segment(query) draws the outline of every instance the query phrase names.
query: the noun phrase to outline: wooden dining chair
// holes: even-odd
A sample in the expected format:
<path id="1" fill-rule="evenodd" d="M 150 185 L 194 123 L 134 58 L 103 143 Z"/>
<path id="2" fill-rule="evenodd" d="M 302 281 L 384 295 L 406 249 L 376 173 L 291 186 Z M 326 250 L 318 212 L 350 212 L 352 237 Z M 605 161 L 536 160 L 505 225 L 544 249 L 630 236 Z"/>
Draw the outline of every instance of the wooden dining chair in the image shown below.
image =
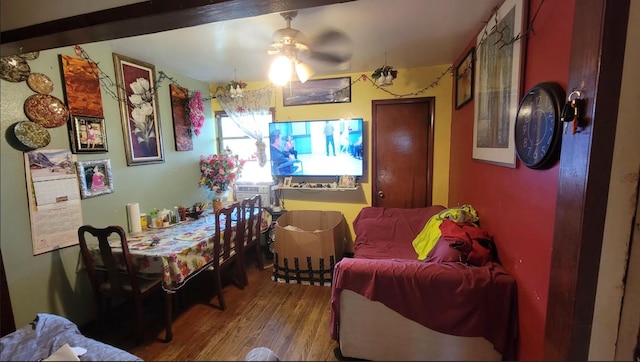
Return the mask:
<path id="1" fill-rule="evenodd" d="M 104 319 L 110 309 L 112 300 L 132 298 L 135 310 L 136 332 L 136 342 L 139 343 L 144 335 L 144 315 L 143 300 L 157 291 L 162 291 L 162 276 L 152 279 L 138 278 L 128 247 L 126 234 L 121 226 L 110 226 L 103 228 L 97 228 L 90 225 L 83 225 L 78 230 L 78 236 L 83 260 L 94 294 L 99 319 Z M 97 239 L 102 265 L 98 264 L 91 255 L 88 239 L 93 242 Z M 167 331 L 170 331 L 171 315 L 171 309 L 170 298 L 165 298 L 165 316 L 167 324 Z M 123 253 L 115 252 L 109 242 L 109 237 L 116 233 L 118 245 Z M 124 263 L 124 270 L 118 266 Z M 88 233 L 94 238 L 86 238 Z M 171 339 L 171 335 L 167 335 L 167 341 Z"/>
<path id="2" fill-rule="evenodd" d="M 240 203 L 235 202 L 221 208 L 215 212 L 215 229 L 213 257 L 208 269 L 214 272 L 216 288 L 216 292 L 220 309 L 225 311 L 226 307 L 223 294 L 222 272 L 234 266 L 236 274 L 234 282 L 238 288 L 244 289 L 244 276 L 243 265 L 240 259 L 242 255 L 242 240 L 241 240 L 243 224 L 241 213 Z"/>
<path id="3" fill-rule="evenodd" d="M 264 270 L 264 264 L 263 253 L 261 252 L 260 243 L 262 216 L 261 196 L 257 194 L 255 196 L 244 199 L 241 203 L 241 213 L 244 225 L 242 238 L 243 242 L 243 254 L 242 258 L 245 285 L 248 285 L 248 278 L 246 264 L 246 254 L 253 249 L 256 255 L 256 265 L 259 270 Z"/>

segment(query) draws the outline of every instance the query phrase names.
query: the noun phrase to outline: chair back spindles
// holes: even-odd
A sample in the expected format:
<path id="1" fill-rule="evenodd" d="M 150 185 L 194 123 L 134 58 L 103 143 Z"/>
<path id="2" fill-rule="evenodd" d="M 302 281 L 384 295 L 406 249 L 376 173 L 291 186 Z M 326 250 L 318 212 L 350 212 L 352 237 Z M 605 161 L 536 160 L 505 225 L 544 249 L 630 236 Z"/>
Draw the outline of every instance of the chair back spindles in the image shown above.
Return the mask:
<path id="1" fill-rule="evenodd" d="M 242 255 L 243 253 L 242 260 L 244 266 L 246 263 L 245 254 L 251 250 L 255 250 L 256 254 L 257 267 L 261 270 L 264 268 L 264 262 L 262 253 L 260 247 L 260 231 L 262 220 L 262 213 L 261 196 L 257 194 L 252 197 L 244 199 L 241 204 L 243 220 L 245 225 L 244 230 L 244 234 L 242 237 L 243 244 Z M 246 266 L 243 267 L 244 272 L 245 284 L 248 284 L 248 279 L 246 270 Z"/>
<path id="2" fill-rule="evenodd" d="M 242 242 L 241 238 L 244 233 L 243 231 L 244 225 L 239 203 L 237 202 L 223 207 L 215 211 L 215 229 L 214 244 L 212 260 L 210 264 L 215 274 L 216 290 L 220 309 L 224 310 L 226 307 L 223 294 L 221 272 L 231 266 L 235 264 L 236 268 L 237 279 L 236 283 L 240 289 L 244 289 L 244 274 L 242 269 L 243 265 L 237 258 L 242 255 Z"/>
<path id="3" fill-rule="evenodd" d="M 143 335 L 144 326 L 142 300 L 153 291 L 160 290 L 162 285 L 162 277 L 141 281 L 138 277 L 128 247 L 126 233 L 122 227 L 116 225 L 103 228 L 97 228 L 90 225 L 84 225 L 78 228 L 79 243 L 83 260 L 94 294 L 99 309 L 109 306 L 112 299 L 131 296 L 134 301 L 136 316 L 136 336 L 139 342 Z M 87 239 L 87 235 L 91 235 L 97 242 L 101 264 L 97 264 L 91 253 Z M 109 242 L 109 237 L 114 234 L 118 237 L 118 246 L 122 251 L 116 256 L 113 249 Z M 99 316 L 105 316 L 107 310 L 100 311 Z M 167 304 L 166 307 L 168 311 L 172 307 Z M 167 317 L 167 326 L 171 321 Z"/>
<path id="4" fill-rule="evenodd" d="M 236 239 L 242 234 L 242 221 L 240 215 L 239 203 L 238 202 L 228 205 L 216 211 L 215 216 L 216 234 L 214 248 L 219 249 L 213 253 L 219 256 L 217 265 L 219 265 L 228 259 L 236 253 L 239 246 Z M 234 221 L 236 221 L 236 224 L 234 228 Z"/>

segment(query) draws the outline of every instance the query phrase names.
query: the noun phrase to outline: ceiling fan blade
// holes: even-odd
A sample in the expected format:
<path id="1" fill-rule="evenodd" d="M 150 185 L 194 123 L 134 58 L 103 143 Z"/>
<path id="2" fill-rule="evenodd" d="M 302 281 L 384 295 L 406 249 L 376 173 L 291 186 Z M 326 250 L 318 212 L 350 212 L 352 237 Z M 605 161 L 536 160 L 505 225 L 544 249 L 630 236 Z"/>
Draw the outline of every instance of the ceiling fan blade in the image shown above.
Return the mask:
<path id="1" fill-rule="evenodd" d="M 326 63 L 337 64 L 343 63 L 351 59 L 353 50 L 353 43 L 349 36 L 343 32 L 335 29 L 328 29 L 311 39 L 310 47 L 311 51 L 307 58 Z"/>
<path id="2" fill-rule="evenodd" d="M 343 63 L 351 59 L 352 55 L 352 52 L 341 53 L 333 52 L 319 52 L 313 51 L 308 54 L 308 58 L 318 61 L 335 64 Z"/>
<path id="3" fill-rule="evenodd" d="M 338 46 L 351 46 L 352 44 L 350 37 L 343 32 L 339 30 L 335 29 L 328 29 L 323 32 L 312 39 L 310 46 L 312 49 L 317 48 L 329 47 Z"/>

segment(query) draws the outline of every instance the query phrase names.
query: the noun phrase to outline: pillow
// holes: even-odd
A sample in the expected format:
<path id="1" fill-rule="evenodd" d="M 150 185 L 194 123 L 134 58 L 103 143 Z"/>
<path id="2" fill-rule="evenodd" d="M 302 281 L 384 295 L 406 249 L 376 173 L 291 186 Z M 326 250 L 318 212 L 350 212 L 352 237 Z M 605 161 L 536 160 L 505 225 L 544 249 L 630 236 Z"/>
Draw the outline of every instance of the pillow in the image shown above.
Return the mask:
<path id="1" fill-rule="evenodd" d="M 410 243 L 410 242 L 414 236 L 404 220 L 398 218 L 384 217 L 374 218 L 363 219 L 354 225 L 354 230 L 357 242 L 373 243 L 377 241 L 388 241 L 398 243 Z"/>
<path id="2" fill-rule="evenodd" d="M 450 241 L 446 238 L 440 237 L 435 245 L 427 255 L 425 262 L 433 262 L 437 263 L 446 262 L 465 262 L 466 256 L 458 249 L 450 246 Z"/>
<path id="3" fill-rule="evenodd" d="M 482 266 L 489 262 L 494 260 L 495 247 L 492 236 L 485 231 L 474 224 L 464 223 L 459 223 L 449 220 L 443 220 L 440 226 L 442 234 L 442 238 L 448 241 L 450 247 L 461 251 L 461 260 L 469 265 Z"/>
<path id="4" fill-rule="evenodd" d="M 425 259 L 437 242 L 442 234 L 440 228 L 441 223 L 445 220 L 460 223 L 474 223 L 478 221 L 477 212 L 471 205 L 466 204 L 462 206 L 445 209 L 434 215 L 428 220 L 423 229 L 414 239 L 412 242 L 413 247 L 418 255 L 418 259 L 421 260 Z"/>

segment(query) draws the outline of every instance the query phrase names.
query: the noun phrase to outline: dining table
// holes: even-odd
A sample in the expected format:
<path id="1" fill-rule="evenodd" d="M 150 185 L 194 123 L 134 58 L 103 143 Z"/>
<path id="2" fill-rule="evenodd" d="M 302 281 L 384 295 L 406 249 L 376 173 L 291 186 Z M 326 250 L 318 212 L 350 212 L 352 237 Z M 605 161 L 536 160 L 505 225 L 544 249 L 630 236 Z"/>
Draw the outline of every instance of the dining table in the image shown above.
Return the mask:
<path id="1" fill-rule="evenodd" d="M 196 219 L 190 219 L 164 227 L 149 227 L 138 233 L 128 233 L 127 238 L 127 244 L 132 261 L 139 277 L 144 278 L 158 278 L 161 274 L 163 281 L 162 286 L 165 296 L 167 324 L 166 328 L 165 341 L 169 342 L 172 338 L 171 322 L 172 318 L 172 295 L 187 284 L 189 280 L 207 268 L 213 260 L 215 235 L 216 231 L 215 216 L 212 212 L 206 213 Z M 123 270 L 125 265 L 122 256 L 120 240 L 115 238 L 110 244 L 117 263 Z M 103 265 L 99 249 L 97 244 L 88 248 L 97 267 Z M 237 224 L 233 222 L 233 231 L 235 234 Z M 221 221 L 221 228 L 224 228 L 225 223 Z"/>

